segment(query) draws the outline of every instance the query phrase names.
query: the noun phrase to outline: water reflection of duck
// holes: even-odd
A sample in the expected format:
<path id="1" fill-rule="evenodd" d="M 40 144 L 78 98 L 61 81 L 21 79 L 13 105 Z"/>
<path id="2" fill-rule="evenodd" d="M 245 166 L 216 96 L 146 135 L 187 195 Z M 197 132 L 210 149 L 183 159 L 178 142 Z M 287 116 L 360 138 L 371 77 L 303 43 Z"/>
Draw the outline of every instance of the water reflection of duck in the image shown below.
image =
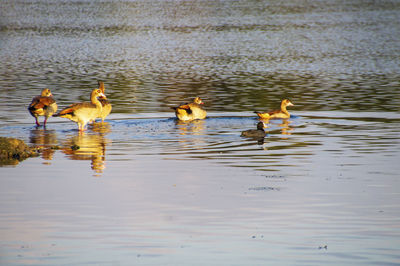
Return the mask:
<path id="1" fill-rule="evenodd" d="M 281 133 L 284 135 L 291 135 L 291 131 L 294 129 L 291 127 L 290 126 L 291 121 L 289 121 L 285 119 L 286 120 L 282 120 L 282 123 L 278 125 L 281 127 Z"/>
<path id="2" fill-rule="evenodd" d="M 204 136 L 205 124 L 205 120 L 201 120 L 185 121 L 176 120 L 175 125 L 176 123 L 177 133 L 180 137 L 178 137 L 178 142 L 179 146 L 183 149 L 202 149 L 206 143 L 206 139 Z M 183 137 L 185 136 L 197 136 L 195 137 Z"/>
<path id="3" fill-rule="evenodd" d="M 186 120 L 202 119 L 206 118 L 207 112 L 202 108 L 203 102 L 199 97 L 197 97 L 192 101 L 194 102 L 183 104 L 177 107 L 172 107 L 175 111 L 176 116 L 179 120 L 188 121 Z"/>
<path id="4" fill-rule="evenodd" d="M 44 123 L 44 128 L 46 125 L 47 119 L 54 114 L 57 110 L 57 105 L 50 90 L 46 88 L 42 90 L 41 95 L 34 97 L 31 102 L 28 108 L 28 109 L 30 113 L 35 119 L 36 125 L 40 126 L 38 119 L 39 116 L 45 116 Z"/>
<path id="5" fill-rule="evenodd" d="M 177 119 L 176 124 L 181 135 L 192 134 L 198 134 L 204 131 L 204 120 L 200 120 L 190 121 L 191 122 L 178 120 Z"/>
<path id="6" fill-rule="evenodd" d="M 268 126 L 263 122 L 258 122 L 257 127 L 257 129 L 252 129 L 244 131 L 241 134 L 242 137 L 254 138 L 258 139 L 263 138 L 266 136 L 266 133 L 264 129 L 265 128 Z"/>
<path id="7" fill-rule="evenodd" d="M 107 142 L 103 134 L 78 134 L 67 139 L 63 144 L 62 150 L 70 159 L 75 160 L 91 160 L 91 168 L 97 173 L 102 173 L 105 166 L 105 154 Z"/>
<path id="8" fill-rule="evenodd" d="M 102 122 L 104 122 L 104 119 L 111 113 L 112 107 L 111 103 L 109 102 L 107 98 L 100 97 L 99 100 L 102 105 L 102 109 L 98 118 L 101 118 Z M 103 82 L 98 80 L 99 88 L 105 96 L 105 87 Z"/>
<path id="9" fill-rule="evenodd" d="M 85 127 L 88 122 L 93 121 L 100 116 L 102 109 L 102 105 L 98 98 L 99 97 L 104 97 L 106 100 L 106 97 L 100 89 L 94 89 L 91 93 L 91 102 L 75 103 L 64 109 L 54 116 L 58 116 L 66 118 L 77 123 L 79 131 L 84 131 Z"/>
<path id="10" fill-rule="evenodd" d="M 52 160 L 54 154 L 56 149 L 55 148 L 55 144 L 56 146 L 58 142 L 57 139 L 56 131 L 52 130 L 45 130 L 35 129 L 30 131 L 30 143 L 41 150 L 40 154 L 43 159 L 48 160 Z"/>
<path id="11" fill-rule="evenodd" d="M 105 122 L 100 122 L 102 123 L 92 123 L 91 125 L 91 129 L 94 133 L 95 132 L 99 133 L 103 135 L 106 133 L 109 133 L 111 131 L 111 127 L 109 123 Z"/>
<path id="12" fill-rule="evenodd" d="M 290 114 L 287 110 L 287 107 L 290 106 L 294 106 L 288 99 L 284 99 L 283 101 L 282 99 L 280 110 L 276 110 L 268 112 L 259 112 L 255 111 L 255 112 L 261 120 L 262 119 L 271 119 L 278 118 L 285 119 L 290 118 Z"/>

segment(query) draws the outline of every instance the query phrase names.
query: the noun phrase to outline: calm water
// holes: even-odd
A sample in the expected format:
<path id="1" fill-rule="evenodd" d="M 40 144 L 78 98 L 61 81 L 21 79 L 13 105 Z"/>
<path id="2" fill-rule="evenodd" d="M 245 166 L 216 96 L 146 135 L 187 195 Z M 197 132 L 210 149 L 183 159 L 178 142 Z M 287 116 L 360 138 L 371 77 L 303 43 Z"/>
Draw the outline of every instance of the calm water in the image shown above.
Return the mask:
<path id="1" fill-rule="evenodd" d="M 400 40 L 400 2 L 394 1 L 164 1 L 0 1 L 0 136 L 15 136 L 44 149 L 40 157 L 27 159 L 19 165 L 0 167 L 0 265 L 130 265 L 134 264 L 157 265 L 393 265 L 400 264 Z M 37 128 L 26 109 L 31 99 L 45 87 L 51 88 L 60 107 L 79 101 L 88 100 L 90 90 L 97 86 L 97 80 L 103 80 L 114 111 L 104 124 L 94 123 L 85 134 L 79 134 L 75 123 L 59 118 L 50 118 L 47 129 Z M 264 141 L 240 138 L 241 130 L 255 128 L 257 121 L 252 111 L 276 108 L 282 98 L 290 98 L 294 104 L 291 119 L 270 121 Z M 194 97 L 203 97 L 210 115 L 206 120 L 187 123 L 176 122 L 170 107 Z M 80 145 L 80 150 L 71 150 L 72 145 Z"/>

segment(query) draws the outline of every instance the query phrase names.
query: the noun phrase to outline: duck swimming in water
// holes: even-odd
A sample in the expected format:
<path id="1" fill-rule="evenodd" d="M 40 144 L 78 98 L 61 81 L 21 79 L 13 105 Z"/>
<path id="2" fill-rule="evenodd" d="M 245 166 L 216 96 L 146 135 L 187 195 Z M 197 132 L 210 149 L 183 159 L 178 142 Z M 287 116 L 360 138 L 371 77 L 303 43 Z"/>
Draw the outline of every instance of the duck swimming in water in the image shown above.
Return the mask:
<path id="1" fill-rule="evenodd" d="M 98 117 L 100 117 L 102 110 L 102 105 L 98 98 L 98 97 L 102 97 L 106 99 L 106 96 L 102 93 L 101 89 L 94 89 L 91 93 L 91 102 L 87 102 L 77 103 L 73 104 L 66 108 L 62 110 L 57 114 L 53 115 L 66 118 L 77 123 L 79 131 L 84 131 L 85 127 L 88 122 L 93 121 Z"/>
<path id="2" fill-rule="evenodd" d="M 39 116 L 45 116 L 44 123 L 44 127 L 46 127 L 46 123 L 48 118 L 54 114 L 57 110 L 57 105 L 50 90 L 46 88 L 42 90 L 41 95 L 34 97 L 31 102 L 28 108 L 29 113 L 35 118 L 36 126 L 40 126 L 38 119 Z"/>
<path id="3" fill-rule="evenodd" d="M 280 110 L 278 110 L 267 112 L 259 112 L 255 111 L 255 112 L 261 120 L 262 119 L 285 119 L 290 118 L 290 114 L 287 110 L 287 107 L 290 106 L 294 106 L 288 99 L 284 99 L 281 103 L 281 107 Z"/>
<path id="4" fill-rule="evenodd" d="M 244 131 L 241 133 L 241 137 L 245 137 L 259 139 L 264 138 L 266 135 L 266 133 L 264 129 L 265 128 L 268 126 L 263 122 L 258 122 L 257 127 L 257 129 L 252 129 Z"/>
<path id="5" fill-rule="evenodd" d="M 198 119 L 205 119 L 207 114 L 207 112 L 202 108 L 203 102 L 199 97 L 197 97 L 192 101 L 194 102 L 183 104 L 177 107 L 172 107 L 175 111 L 176 116 L 179 120 L 186 121 Z"/>

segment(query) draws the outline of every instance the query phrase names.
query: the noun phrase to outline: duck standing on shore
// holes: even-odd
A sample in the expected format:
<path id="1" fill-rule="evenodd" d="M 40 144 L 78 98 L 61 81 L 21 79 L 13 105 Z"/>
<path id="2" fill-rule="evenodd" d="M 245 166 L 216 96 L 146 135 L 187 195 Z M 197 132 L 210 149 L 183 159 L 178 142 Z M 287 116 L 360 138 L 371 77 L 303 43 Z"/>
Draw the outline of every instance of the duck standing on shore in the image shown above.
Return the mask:
<path id="1" fill-rule="evenodd" d="M 290 118 L 290 114 L 287 110 L 287 107 L 290 106 L 294 106 L 288 99 L 284 99 L 281 103 L 281 107 L 280 110 L 278 110 L 267 112 L 261 112 L 255 111 L 255 112 L 261 120 L 262 119 L 285 119 Z"/>
<path id="2" fill-rule="evenodd" d="M 100 117 L 102 110 L 102 105 L 98 98 L 102 97 L 106 99 L 106 96 L 102 93 L 101 89 L 94 89 L 91 93 L 91 102 L 75 103 L 66 108 L 62 110 L 57 114 L 53 115 L 66 118 L 77 123 L 79 131 L 84 131 L 85 127 L 88 122 L 93 121 L 98 117 Z"/>
<path id="3" fill-rule="evenodd" d="M 199 97 L 197 97 L 192 101 L 194 102 L 183 104 L 177 107 L 172 107 L 175 111 L 176 116 L 179 120 L 186 121 L 198 119 L 205 119 L 207 114 L 207 112 L 202 108 L 203 102 Z"/>
<path id="4" fill-rule="evenodd" d="M 51 92 L 48 88 L 46 88 L 42 90 L 41 95 L 34 97 L 31 102 L 28 108 L 29 113 L 35 118 L 36 126 L 40 126 L 38 119 L 39 116 L 45 116 L 44 123 L 44 127 L 46 127 L 46 123 L 48 118 L 54 114 L 57 110 L 58 107 L 55 101 L 52 96 L 53 96 Z"/>

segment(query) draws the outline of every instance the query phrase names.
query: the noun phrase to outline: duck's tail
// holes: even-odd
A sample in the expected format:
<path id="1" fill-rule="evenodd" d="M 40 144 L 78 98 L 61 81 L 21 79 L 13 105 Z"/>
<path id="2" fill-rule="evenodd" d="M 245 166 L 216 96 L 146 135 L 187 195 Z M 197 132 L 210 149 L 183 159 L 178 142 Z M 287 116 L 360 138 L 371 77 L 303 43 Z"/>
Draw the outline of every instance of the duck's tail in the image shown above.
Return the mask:
<path id="1" fill-rule="evenodd" d="M 256 111 L 253 112 L 256 113 L 260 119 L 269 119 L 270 117 L 269 113 L 262 112 Z"/>

